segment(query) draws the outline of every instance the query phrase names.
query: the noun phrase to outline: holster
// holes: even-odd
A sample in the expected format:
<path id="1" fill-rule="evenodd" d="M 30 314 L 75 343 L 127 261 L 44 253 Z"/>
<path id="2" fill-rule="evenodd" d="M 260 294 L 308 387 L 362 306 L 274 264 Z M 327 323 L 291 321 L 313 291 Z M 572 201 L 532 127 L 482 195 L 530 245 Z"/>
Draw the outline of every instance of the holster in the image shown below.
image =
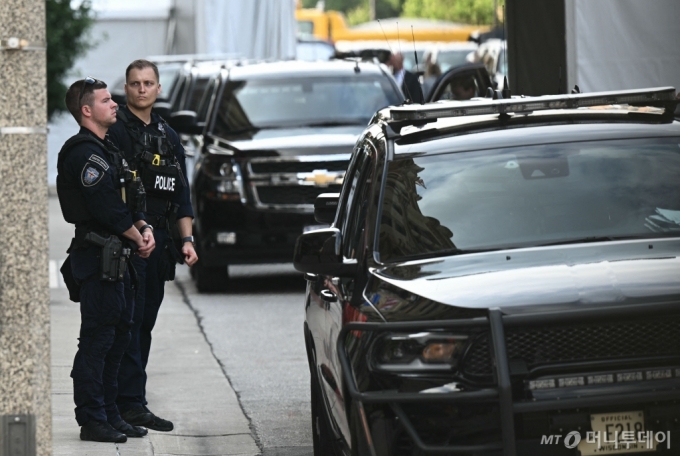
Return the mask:
<path id="1" fill-rule="evenodd" d="M 101 247 L 100 262 L 100 280 L 113 281 L 123 281 L 127 270 L 131 249 L 123 246 L 123 242 L 117 237 L 112 235 L 105 238 L 93 232 L 88 232 L 85 237 L 85 240 L 97 246 Z"/>

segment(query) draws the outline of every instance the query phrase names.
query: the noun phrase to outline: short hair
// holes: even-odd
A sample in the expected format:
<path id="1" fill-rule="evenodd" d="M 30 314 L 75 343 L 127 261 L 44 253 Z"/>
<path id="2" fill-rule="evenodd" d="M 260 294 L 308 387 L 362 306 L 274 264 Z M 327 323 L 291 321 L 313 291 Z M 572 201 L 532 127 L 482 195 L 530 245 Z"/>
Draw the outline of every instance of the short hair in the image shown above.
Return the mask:
<path id="1" fill-rule="evenodd" d="M 82 113 L 81 108 L 85 105 L 92 107 L 94 102 L 94 98 L 93 94 L 95 90 L 107 88 L 107 84 L 99 79 L 89 78 L 78 80 L 71 85 L 66 92 L 65 103 L 68 109 L 78 124 L 80 124 L 82 119 Z M 95 80 L 93 82 L 87 83 L 87 81 Z"/>
<path id="2" fill-rule="evenodd" d="M 137 59 L 130 63 L 127 68 L 125 74 L 126 84 L 128 79 L 130 71 L 133 69 L 141 70 L 147 68 L 152 68 L 156 77 L 158 83 L 159 81 L 159 71 L 157 67 L 153 62 L 143 59 Z"/>

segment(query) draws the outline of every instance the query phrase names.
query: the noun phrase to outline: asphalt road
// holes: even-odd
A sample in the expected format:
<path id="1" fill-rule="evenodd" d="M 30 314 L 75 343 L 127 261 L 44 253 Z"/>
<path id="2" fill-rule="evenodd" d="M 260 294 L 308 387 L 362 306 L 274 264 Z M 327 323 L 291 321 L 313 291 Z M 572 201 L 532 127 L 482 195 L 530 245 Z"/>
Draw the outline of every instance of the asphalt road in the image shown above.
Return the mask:
<path id="1" fill-rule="evenodd" d="M 309 393 L 309 373 L 303 340 L 304 298 L 305 281 L 290 265 L 263 265 L 231 268 L 233 277 L 229 291 L 221 294 L 198 294 L 185 266 L 179 267 L 176 282 L 183 290 L 187 303 L 197 315 L 206 338 L 223 370 L 235 390 L 264 456 L 309 456 L 313 455 L 312 444 Z M 50 233 L 50 288 L 63 288 L 64 284 L 58 271 L 64 259 L 73 231 L 72 227 L 63 222 L 56 197 L 51 197 L 49 203 Z M 167 287 L 176 285 L 168 282 Z"/>

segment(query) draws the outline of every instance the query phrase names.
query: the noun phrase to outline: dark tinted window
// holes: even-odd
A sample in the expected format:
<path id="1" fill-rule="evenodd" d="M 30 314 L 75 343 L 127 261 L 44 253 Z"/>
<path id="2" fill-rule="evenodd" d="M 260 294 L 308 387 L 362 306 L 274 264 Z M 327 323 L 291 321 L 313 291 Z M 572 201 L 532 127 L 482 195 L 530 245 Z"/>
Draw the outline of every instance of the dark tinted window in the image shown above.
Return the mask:
<path id="1" fill-rule="evenodd" d="M 655 139 L 557 144 L 439 155 L 396 160 L 389 165 L 380 230 L 379 248 L 382 260 L 414 256 L 434 256 L 453 249 L 474 250 L 512 248 L 606 238 L 649 238 L 680 235 L 680 138 L 667 140 Z"/>
<path id="2" fill-rule="evenodd" d="M 162 64 L 158 65 L 159 75 L 159 81 L 162 90 L 161 95 L 157 98 L 166 100 L 169 99 L 174 90 L 179 77 L 179 74 L 182 64 Z"/>
<path id="3" fill-rule="evenodd" d="M 347 124 L 365 125 L 377 110 L 388 105 L 399 103 L 401 99 L 386 77 L 357 75 L 348 76 L 245 81 L 228 81 L 217 109 L 214 131 L 217 135 L 226 135 L 240 131 L 267 128 Z"/>
<path id="4" fill-rule="evenodd" d="M 188 95 L 188 99 L 184 109 L 196 112 L 199 108 L 199 106 L 207 87 L 210 80 L 209 77 L 195 77 L 190 93 Z"/>

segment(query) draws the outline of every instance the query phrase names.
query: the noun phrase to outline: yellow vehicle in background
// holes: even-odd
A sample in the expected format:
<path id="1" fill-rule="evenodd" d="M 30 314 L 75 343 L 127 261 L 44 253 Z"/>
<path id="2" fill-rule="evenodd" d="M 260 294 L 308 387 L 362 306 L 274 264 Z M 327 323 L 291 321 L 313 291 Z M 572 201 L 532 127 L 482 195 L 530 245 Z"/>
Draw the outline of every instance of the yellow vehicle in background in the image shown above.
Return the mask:
<path id="1" fill-rule="evenodd" d="M 299 35 L 335 42 L 340 41 L 364 41 L 393 40 L 399 39 L 418 42 L 422 41 L 435 42 L 467 41 L 471 33 L 489 31 L 489 26 L 476 26 L 440 21 L 410 18 L 385 19 L 378 22 L 374 21 L 348 28 L 344 15 L 337 11 L 325 11 L 318 9 L 311 9 L 297 8 L 296 15 Z"/>

